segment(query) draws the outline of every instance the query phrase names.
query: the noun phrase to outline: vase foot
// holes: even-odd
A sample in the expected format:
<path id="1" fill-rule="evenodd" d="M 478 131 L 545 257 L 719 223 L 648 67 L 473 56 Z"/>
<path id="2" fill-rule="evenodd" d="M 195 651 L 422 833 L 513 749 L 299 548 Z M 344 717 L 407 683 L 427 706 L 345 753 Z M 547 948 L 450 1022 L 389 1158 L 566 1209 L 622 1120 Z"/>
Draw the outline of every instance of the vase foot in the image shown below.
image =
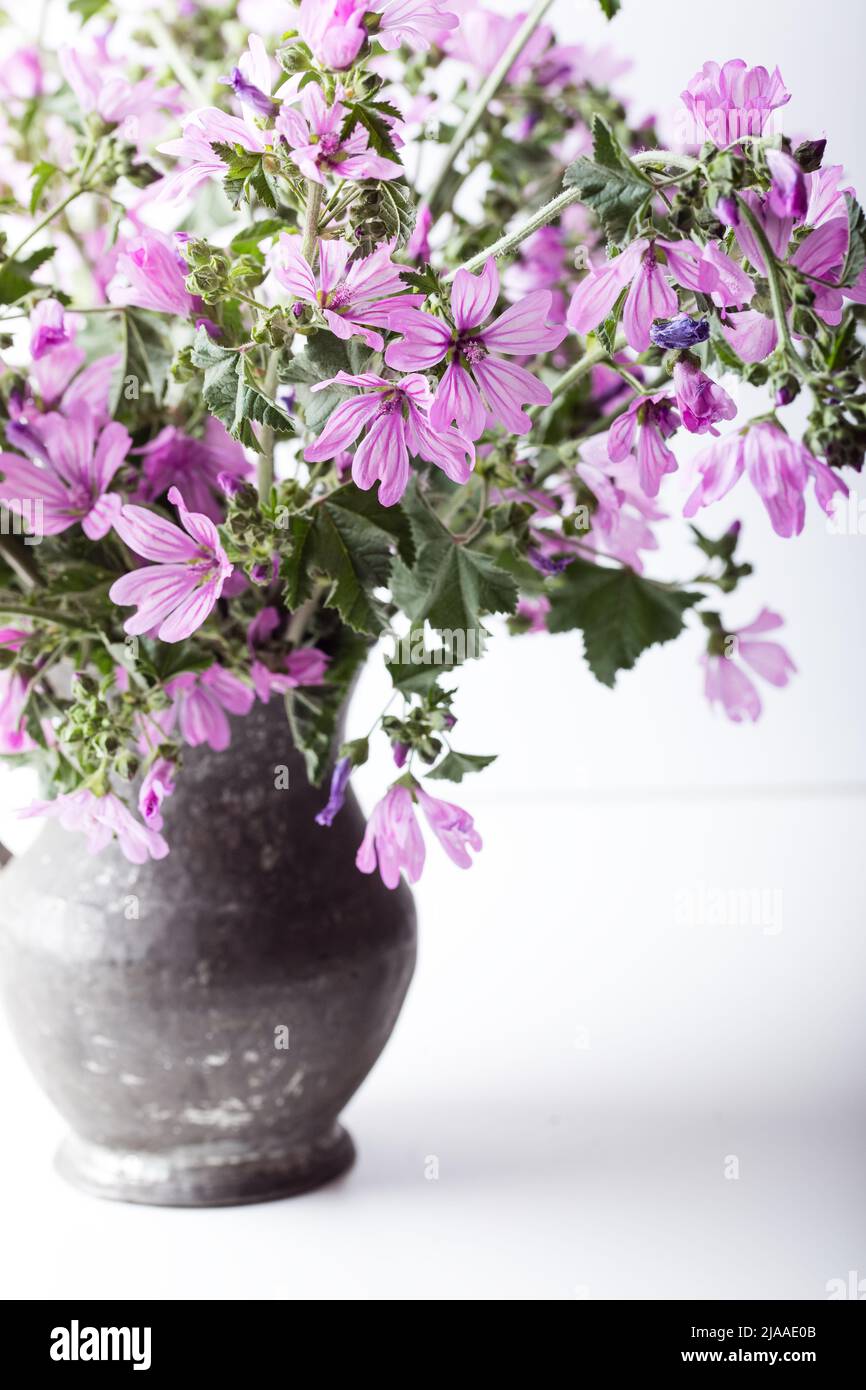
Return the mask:
<path id="1" fill-rule="evenodd" d="M 347 1170 L 355 1160 L 355 1149 L 350 1134 L 337 1124 L 327 1136 L 290 1148 L 247 1148 L 239 1141 L 222 1139 L 156 1153 L 99 1146 L 72 1134 L 62 1142 L 55 1159 L 56 1170 L 71 1184 L 90 1195 L 106 1199 L 163 1206 L 194 1207 L 221 1206 L 256 1203 L 299 1195 L 329 1182 Z"/>

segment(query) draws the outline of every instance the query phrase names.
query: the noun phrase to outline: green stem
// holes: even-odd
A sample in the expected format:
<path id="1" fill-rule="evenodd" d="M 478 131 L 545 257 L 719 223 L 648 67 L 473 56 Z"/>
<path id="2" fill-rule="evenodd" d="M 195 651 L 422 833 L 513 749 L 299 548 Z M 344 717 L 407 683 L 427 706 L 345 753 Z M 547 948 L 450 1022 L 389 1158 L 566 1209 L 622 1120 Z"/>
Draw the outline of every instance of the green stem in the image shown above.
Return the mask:
<path id="1" fill-rule="evenodd" d="M 753 233 L 764 258 L 766 273 L 774 316 L 780 341 L 789 357 L 799 368 L 801 364 L 790 334 L 785 303 L 778 271 L 778 262 L 764 230 L 756 215 L 746 201 L 738 194 L 737 201 L 741 214 L 745 219 Z"/>
<path id="2" fill-rule="evenodd" d="M 86 621 L 74 619 L 60 614 L 55 610 L 45 609 L 28 605 L 22 602 L 9 603 L 0 595 L 0 613 L 35 618 L 63 627 L 78 631 L 86 630 L 87 625 Z"/>
<path id="3" fill-rule="evenodd" d="M 551 393 L 554 399 L 564 393 L 591 371 L 594 366 L 606 361 L 610 362 L 613 355 L 603 344 L 599 344 L 585 353 L 581 358 L 563 373 L 551 388 Z M 528 412 L 535 419 L 543 410 L 549 408 L 544 406 L 531 406 Z M 619 351 L 626 340 L 619 334 L 614 344 L 614 352 Z"/>
<path id="4" fill-rule="evenodd" d="M 554 220 L 562 210 L 581 199 L 581 190 L 575 186 L 564 190 L 540 209 L 518 228 L 502 237 L 484 250 L 444 277 L 444 282 L 449 283 L 460 268 L 472 272 L 483 266 L 490 256 L 499 257 L 506 254 L 518 246 L 536 231 Z"/>
<path id="5" fill-rule="evenodd" d="M 447 149 L 438 175 L 422 201 L 419 213 L 429 209 L 435 218 L 439 211 L 438 204 L 443 187 L 460 152 L 483 118 L 491 101 L 504 83 L 511 68 L 552 4 L 552 0 L 537 0 L 498 62 L 483 84 L 459 125 Z"/>
<path id="6" fill-rule="evenodd" d="M 145 18 L 145 24 L 157 50 L 162 50 L 168 65 L 193 99 L 197 106 L 208 106 L 208 95 L 173 38 L 169 30 L 159 15 L 151 9 Z"/>
<path id="7" fill-rule="evenodd" d="M 31 590 L 41 582 L 40 573 L 33 559 L 28 553 L 29 547 L 13 534 L 4 533 L 0 535 L 0 554 L 14 572 L 24 587 Z M 8 519 L 8 512 L 3 508 L 3 519 Z"/>
<path id="8" fill-rule="evenodd" d="M 14 260 L 31 239 L 52 222 L 54 218 L 61 214 L 69 204 L 87 190 L 83 187 L 77 187 L 66 196 L 45 215 L 24 237 L 8 255 L 8 259 Z"/>
<path id="9" fill-rule="evenodd" d="M 257 463 L 257 489 L 261 502 L 266 504 L 270 498 L 274 480 L 274 429 L 263 424 L 260 437 L 260 451 Z M 278 348 L 273 348 L 268 360 L 263 388 L 268 399 L 273 400 L 277 387 L 280 352 Z"/>
<path id="10" fill-rule="evenodd" d="M 630 162 L 639 168 L 646 166 L 655 166 L 677 168 L 686 173 L 692 173 L 701 167 L 701 161 L 691 156 L 677 153 L 662 149 L 662 150 L 643 151 L 629 156 Z"/>
<path id="11" fill-rule="evenodd" d="M 324 191 L 323 185 L 311 180 L 307 180 L 307 194 L 302 245 L 302 253 L 306 261 L 313 267 L 315 259 L 319 219 Z"/>

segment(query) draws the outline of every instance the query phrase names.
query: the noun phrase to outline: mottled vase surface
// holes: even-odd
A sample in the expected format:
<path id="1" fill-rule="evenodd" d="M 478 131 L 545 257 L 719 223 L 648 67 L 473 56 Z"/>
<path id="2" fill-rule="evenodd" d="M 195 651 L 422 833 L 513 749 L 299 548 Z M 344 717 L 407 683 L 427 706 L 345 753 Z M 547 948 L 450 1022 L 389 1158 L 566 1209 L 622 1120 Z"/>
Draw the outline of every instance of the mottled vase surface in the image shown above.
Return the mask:
<path id="1" fill-rule="evenodd" d="M 372 1067 L 394 1027 L 415 963 L 415 917 L 409 889 L 388 892 L 376 876 L 361 875 L 353 865 L 364 822 L 352 794 L 330 830 L 314 824 L 325 793 L 309 787 L 279 700 L 232 723 L 232 746 L 221 754 L 204 747 L 188 750 L 176 794 L 164 805 L 169 858 L 135 867 L 113 846 L 90 858 L 81 839 L 49 821 L 31 850 L 5 867 L 0 878 L 0 964 L 5 1002 L 18 1043 L 36 1076 L 72 1130 L 57 1159 L 62 1173 L 100 1196 L 171 1205 L 215 1205 L 261 1200 L 308 1190 L 348 1167 L 355 1151 L 337 1116 Z"/>

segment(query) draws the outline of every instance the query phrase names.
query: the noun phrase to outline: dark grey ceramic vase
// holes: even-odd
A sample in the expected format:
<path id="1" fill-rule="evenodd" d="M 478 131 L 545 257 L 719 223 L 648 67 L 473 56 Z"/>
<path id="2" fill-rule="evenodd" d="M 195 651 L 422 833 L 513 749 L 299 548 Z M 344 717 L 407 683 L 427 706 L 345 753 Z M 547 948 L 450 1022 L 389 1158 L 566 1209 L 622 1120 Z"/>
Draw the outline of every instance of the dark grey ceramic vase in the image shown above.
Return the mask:
<path id="1" fill-rule="evenodd" d="M 0 967 L 7 1011 L 24 1058 L 72 1130 L 57 1156 L 61 1172 L 78 1186 L 103 1197 L 167 1205 L 220 1205 L 264 1200 L 307 1191 L 349 1167 L 355 1151 L 337 1116 L 371 1069 L 393 1029 L 412 974 L 415 956 L 415 913 L 408 888 L 391 891 L 353 866 L 364 822 L 352 793 L 329 831 L 313 823 L 324 793 L 309 787 L 278 699 L 233 723 L 233 745 L 221 755 L 204 748 L 188 750 L 176 795 L 164 806 L 170 857 L 134 867 L 113 846 L 91 859 L 81 839 L 49 821 L 32 849 L 3 868 L 0 880 Z"/>

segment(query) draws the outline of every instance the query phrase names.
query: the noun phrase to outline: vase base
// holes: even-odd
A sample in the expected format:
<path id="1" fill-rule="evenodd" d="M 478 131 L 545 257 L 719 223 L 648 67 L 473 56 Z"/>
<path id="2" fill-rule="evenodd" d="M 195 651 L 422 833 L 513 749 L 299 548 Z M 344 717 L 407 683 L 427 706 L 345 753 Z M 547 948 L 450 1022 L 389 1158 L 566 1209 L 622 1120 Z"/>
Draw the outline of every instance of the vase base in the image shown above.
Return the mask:
<path id="1" fill-rule="evenodd" d="M 354 1163 L 355 1149 L 350 1134 L 337 1124 L 327 1136 L 288 1149 L 249 1149 L 236 1140 L 218 1140 L 157 1153 L 107 1148 L 69 1134 L 56 1154 L 55 1166 L 63 1178 L 85 1193 L 106 1199 L 161 1206 L 200 1207 L 248 1204 L 302 1195 L 338 1177 Z"/>

